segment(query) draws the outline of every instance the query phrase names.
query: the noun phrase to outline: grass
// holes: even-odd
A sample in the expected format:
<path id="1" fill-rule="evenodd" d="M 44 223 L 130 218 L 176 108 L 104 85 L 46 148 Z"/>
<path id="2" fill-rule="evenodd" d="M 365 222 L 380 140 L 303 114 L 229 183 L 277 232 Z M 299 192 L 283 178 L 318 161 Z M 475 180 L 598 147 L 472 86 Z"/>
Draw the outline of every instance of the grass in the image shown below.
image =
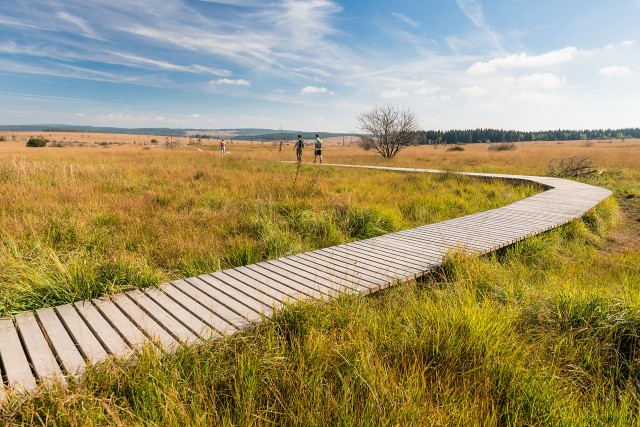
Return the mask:
<path id="1" fill-rule="evenodd" d="M 14 397 L 0 411 L 4 424 L 35 425 L 502 425 L 628 426 L 638 424 L 640 373 L 639 369 L 640 303 L 640 248 L 634 214 L 640 216 L 638 148 L 626 145 L 531 145 L 510 152 L 492 153 L 482 147 L 466 146 L 465 152 L 449 153 L 429 147 L 409 148 L 389 163 L 348 148 L 328 146 L 324 155 L 337 161 L 412 166 L 450 169 L 543 174 L 550 159 L 582 155 L 586 149 L 596 165 L 606 171 L 590 183 L 610 187 L 617 195 L 566 226 L 478 258 L 451 253 L 442 268 L 419 282 L 393 288 L 365 297 L 346 296 L 327 302 L 297 303 L 252 329 L 225 339 L 163 355 L 149 349 L 132 361 L 113 361 L 93 368 L 66 389 L 41 390 L 29 398 Z M 230 147 L 244 159 L 277 159 L 278 154 L 252 146 Z M 365 215 L 357 211 L 345 234 L 370 233 L 361 224 Z M 371 229 L 389 227 L 380 217 L 373 217 Z M 251 251 L 239 250 L 236 255 L 242 261 L 252 256 Z M 433 178 L 451 187 L 447 174 Z M 300 179 L 295 192 L 310 189 Z M 399 207 L 396 218 L 411 219 Z M 292 223 L 310 225 L 310 216 Z M 315 227 L 293 229 L 306 235 Z M 366 208 L 375 198 L 354 205 Z"/>
<path id="2" fill-rule="evenodd" d="M 238 156 L 221 157 L 216 150 L 198 151 L 190 148 L 145 150 L 138 146 L 129 145 L 105 150 L 95 147 L 73 148 L 20 148 L 4 155 L 0 161 L 0 236 L 0 315 L 66 303 L 130 289 L 155 285 L 163 281 L 191 276 L 374 236 L 504 205 L 538 191 L 534 187 L 482 182 L 453 175 L 402 174 L 389 172 L 300 166 L 249 158 L 257 149 Z"/>
<path id="3" fill-rule="evenodd" d="M 45 390 L 25 402 L 13 401 L 4 409 L 4 420 L 22 424 L 77 425 L 577 425 L 630 425 L 637 422 L 639 372 L 637 358 L 640 299 L 636 296 L 640 273 L 613 259 L 604 259 L 596 254 L 606 243 L 606 231 L 616 223 L 616 203 L 608 202 L 589 214 L 590 220 L 581 220 L 484 257 L 450 256 L 442 269 L 420 282 L 394 288 L 363 298 L 347 296 L 325 303 L 297 303 L 256 328 L 218 342 L 180 349 L 175 354 L 160 356 L 149 349 L 132 364 L 113 362 L 90 369 L 83 379 L 66 390 Z M 628 261 L 639 264 L 638 254 Z"/>

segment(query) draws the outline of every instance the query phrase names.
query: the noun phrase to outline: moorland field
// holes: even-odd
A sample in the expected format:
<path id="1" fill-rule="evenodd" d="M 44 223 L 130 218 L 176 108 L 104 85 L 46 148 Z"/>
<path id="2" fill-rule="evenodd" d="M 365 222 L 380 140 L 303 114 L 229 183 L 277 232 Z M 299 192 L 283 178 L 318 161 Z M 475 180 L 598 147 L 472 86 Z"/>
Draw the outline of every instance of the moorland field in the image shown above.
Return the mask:
<path id="1" fill-rule="evenodd" d="M 162 355 L 149 349 L 134 360 L 109 362 L 92 368 L 68 389 L 50 388 L 29 397 L 14 396 L 0 410 L 0 421 L 6 424 L 85 425 L 636 425 L 640 408 L 640 140 L 517 143 L 512 150 L 490 151 L 487 144 L 464 145 L 459 149 L 429 146 L 409 147 L 392 160 L 384 160 L 374 152 L 340 144 L 340 139 L 329 142 L 324 150 L 324 162 L 415 167 L 447 170 L 546 175 L 550 163 L 575 156 L 588 157 L 598 172 L 583 180 L 612 190 L 615 195 L 578 221 L 480 258 L 452 253 L 442 268 L 422 280 L 364 297 L 345 296 L 332 301 L 296 303 L 254 328 L 224 339 Z M 538 192 L 539 188 L 452 175 L 406 174 L 278 163 L 295 158 L 291 144 L 281 150 L 268 143 L 232 142 L 222 157 L 215 141 L 180 140 L 181 145 L 170 150 L 161 136 L 153 146 L 147 136 L 60 133 L 44 136 L 60 147 L 26 148 L 25 141 L 32 135 L 12 133 L 0 145 L 0 311 L 2 315 L 77 300 L 368 237 L 501 206 Z M 305 151 L 305 160 L 312 160 L 312 150 Z"/>

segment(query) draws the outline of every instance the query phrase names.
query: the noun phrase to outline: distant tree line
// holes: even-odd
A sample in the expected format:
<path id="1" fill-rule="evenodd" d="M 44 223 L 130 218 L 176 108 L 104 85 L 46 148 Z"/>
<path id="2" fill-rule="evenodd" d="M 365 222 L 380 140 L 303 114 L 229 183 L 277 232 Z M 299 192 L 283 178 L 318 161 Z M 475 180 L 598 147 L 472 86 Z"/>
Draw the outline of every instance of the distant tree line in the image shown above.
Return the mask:
<path id="1" fill-rule="evenodd" d="M 460 130 L 438 131 L 422 131 L 418 133 L 418 144 L 429 144 L 446 143 L 450 144 L 461 143 L 496 142 L 546 141 L 584 140 L 611 139 L 640 138 L 640 128 L 624 128 L 622 129 L 569 130 L 557 130 L 526 132 L 513 130 L 493 129 Z"/>

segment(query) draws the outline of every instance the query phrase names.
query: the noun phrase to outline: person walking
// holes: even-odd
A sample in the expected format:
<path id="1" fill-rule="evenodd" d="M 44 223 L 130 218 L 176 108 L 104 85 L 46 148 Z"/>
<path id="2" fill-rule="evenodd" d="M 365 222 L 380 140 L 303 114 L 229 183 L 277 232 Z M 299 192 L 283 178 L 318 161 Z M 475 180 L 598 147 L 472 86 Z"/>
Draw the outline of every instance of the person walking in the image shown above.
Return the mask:
<path id="1" fill-rule="evenodd" d="M 321 138 L 320 138 L 318 134 L 315 135 L 316 141 L 315 139 L 314 154 L 314 162 L 312 163 L 316 163 L 316 159 L 319 155 L 320 163 L 321 165 L 322 163 L 322 150 L 323 142 Z"/>
<path id="2" fill-rule="evenodd" d="M 294 147 L 296 151 L 296 155 L 298 163 L 299 162 L 301 162 L 302 158 L 302 153 L 304 146 L 304 140 L 303 140 L 301 135 L 298 135 L 298 139 Z"/>
<path id="3" fill-rule="evenodd" d="M 224 139 L 221 139 L 220 144 L 220 150 L 223 155 L 226 153 L 226 143 Z"/>

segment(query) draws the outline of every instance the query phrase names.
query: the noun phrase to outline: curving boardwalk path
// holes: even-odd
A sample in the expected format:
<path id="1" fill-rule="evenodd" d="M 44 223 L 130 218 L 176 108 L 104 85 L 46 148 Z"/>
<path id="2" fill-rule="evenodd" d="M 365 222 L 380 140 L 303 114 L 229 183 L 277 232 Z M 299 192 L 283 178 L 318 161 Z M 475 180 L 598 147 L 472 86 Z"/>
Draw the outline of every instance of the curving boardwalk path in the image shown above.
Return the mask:
<path id="1" fill-rule="evenodd" d="M 546 191 L 504 207 L 378 237 L 176 281 L 151 289 L 141 290 L 18 314 L 14 317 L 0 318 L 0 401 L 9 389 L 28 392 L 48 381 L 66 382 L 67 376 L 80 374 L 89 363 L 94 364 L 113 356 L 126 358 L 150 340 L 162 350 L 171 351 L 180 345 L 218 338 L 245 328 L 282 307 L 288 301 L 313 298 L 326 300 L 342 293 L 364 294 L 416 278 L 439 266 L 449 250 L 456 249 L 481 254 L 492 251 L 574 220 L 611 195 L 609 190 L 563 179 L 545 177 L 466 173 L 477 177 L 533 182 L 543 185 Z M 441 171 L 421 169 L 364 167 L 397 171 L 436 173 Z M 326 165 L 346 167 L 361 167 L 348 165 Z"/>

